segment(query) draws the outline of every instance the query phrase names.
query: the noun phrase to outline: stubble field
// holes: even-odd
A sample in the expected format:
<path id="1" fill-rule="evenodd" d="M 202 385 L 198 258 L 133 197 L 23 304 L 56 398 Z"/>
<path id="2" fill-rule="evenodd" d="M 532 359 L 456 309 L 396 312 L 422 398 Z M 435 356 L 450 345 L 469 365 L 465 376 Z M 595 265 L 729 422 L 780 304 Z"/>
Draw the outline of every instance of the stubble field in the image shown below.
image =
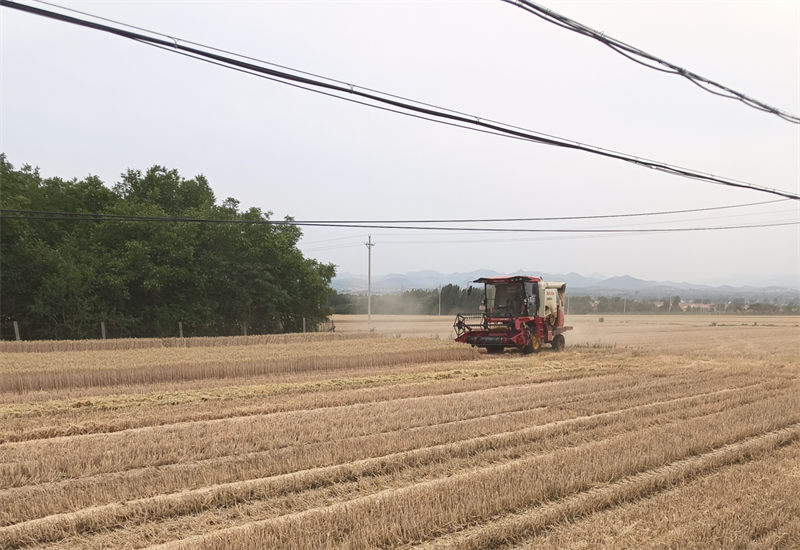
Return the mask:
<path id="1" fill-rule="evenodd" d="M 0 368 L 0 548 L 463 548 L 800 548 L 800 321 L 797 317 L 619 316 L 573 316 L 564 353 L 490 355 L 451 342 L 451 318 L 374 316 L 370 326 L 362 316 L 336 317 L 337 334 L 205 339 L 3 344 Z"/>

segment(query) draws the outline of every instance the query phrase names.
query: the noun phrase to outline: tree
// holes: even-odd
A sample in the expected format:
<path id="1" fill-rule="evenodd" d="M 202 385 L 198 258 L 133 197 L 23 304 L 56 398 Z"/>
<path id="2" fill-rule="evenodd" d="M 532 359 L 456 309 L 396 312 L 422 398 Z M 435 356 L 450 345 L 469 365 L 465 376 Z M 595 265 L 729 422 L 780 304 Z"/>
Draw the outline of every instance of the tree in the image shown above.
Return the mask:
<path id="1" fill-rule="evenodd" d="M 247 333 L 263 333 L 301 330 L 304 317 L 312 330 L 323 319 L 336 267 L 303 257 L 297 246 L 302 231 L 294 225 L 147 222 L 128 220 L 12 220 L 3 218 L 0 232 L 0 277 L 2 337 L 13 337 L 12 321 L 19 321 L 27 339 L 88 338 L 99 336 L 99 321 L 105 321 L 109 336 L 143 337 L 177 335 L 177 323 L 182 321 L 185 335 L 223 335 Z M 210 184 L 202 175 L 186 181 L 177 171 L 154 165 L 144 173 L 128 169 L 111 190 L 96 177 L 67 181 L 56 178 L 45 179 L 27 165 L 18 171 L 0 154 L 0 204 L 3 208 L 142 216 L 163 218 L 220 219 L 235 221 L 269 221 L 272 213 L 254 209 L 239 211 L 239 202 L 230 197 L 217 206 Z"/>

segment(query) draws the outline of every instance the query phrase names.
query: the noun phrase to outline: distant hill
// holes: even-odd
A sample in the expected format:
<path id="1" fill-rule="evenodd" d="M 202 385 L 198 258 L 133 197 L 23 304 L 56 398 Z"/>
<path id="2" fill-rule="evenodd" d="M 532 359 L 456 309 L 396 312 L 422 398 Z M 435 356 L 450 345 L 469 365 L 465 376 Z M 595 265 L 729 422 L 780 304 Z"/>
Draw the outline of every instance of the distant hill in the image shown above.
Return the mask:
<path id="1" fill-rule="evenodd" d="M 502 273 L 491 270 L 478 270 L 467 272 L 444 274 L 429 270 L 400 274 L 390 274 L 372 277 L 372 291 L 377 294 L 398 292 L 413 289 L 432 289 L 449 284 L 454 284 L 463 288 L 476 278 L 509 275 L 535 275 L 545 280 L 566 282 L 572 293 L 596 296 L 634 295 L 643 298 L 660 298 L 679 294 L 684 298 L 716 297 L 721 298 L 763 298 L 787 300 L 797 296 L 800 300 L 800 281 L 793 277 L 764 279 L 768 284 L 761 286 L 746 285 L 738 286 L 724 285 L 720 286 L 683 282 L 641 280 L 627 275 L 604 278 L 598 274 L 588 277 L 572 272 L 565 274 L 554 274 L 521 270 L 511 273 Z M 359 294 L 367 291 L 367 276 L 348 273 L 341 273 L 334 278 L 332 285 L 338 292 Z"/>

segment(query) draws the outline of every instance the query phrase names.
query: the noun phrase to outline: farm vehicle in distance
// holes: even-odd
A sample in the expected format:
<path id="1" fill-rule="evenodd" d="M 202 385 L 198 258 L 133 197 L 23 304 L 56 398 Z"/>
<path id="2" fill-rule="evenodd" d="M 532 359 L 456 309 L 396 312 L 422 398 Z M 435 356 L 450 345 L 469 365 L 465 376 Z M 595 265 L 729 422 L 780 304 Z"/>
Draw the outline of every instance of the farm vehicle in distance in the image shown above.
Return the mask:
<path id="1" fill-rule="evenodd" d="M 548 282 L 531 276 L 502 277 L 482 278 L 472 282 L 484 284 L 484 292 L 481 303 L 482 314 L 458 314 L 454 324 L 456 336 L 455 341 L 486 349 L 488 353 L 500 353 L 506 348 L 519 348 L 524 353 L 538 353 L 543 345 L 549 343 L 554 350 L 561 351 L 565 348 L 564 332 L 572 330 L 572 326 L 565 326 L 564 306 L 566 295 L 566 283 Z"/>

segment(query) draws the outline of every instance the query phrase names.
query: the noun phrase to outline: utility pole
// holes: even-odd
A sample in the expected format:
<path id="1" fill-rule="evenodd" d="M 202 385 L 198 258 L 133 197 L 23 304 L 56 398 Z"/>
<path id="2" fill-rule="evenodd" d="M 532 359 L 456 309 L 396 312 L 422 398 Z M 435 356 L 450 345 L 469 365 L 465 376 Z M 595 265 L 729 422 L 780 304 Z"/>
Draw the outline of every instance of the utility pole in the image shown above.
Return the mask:
<path id="1" fill-rule="evenodd" d="M 439 302 L 438 315 L 441 316 L 441 292 L 442 286 L 440 285 L 438 286 L 439 298 Z"/>
<path id="2" fill-rule="evenodd" d="M 368 249 L 368 324 L 371 324 L 371 248 L 376 244 L 371 242 L 371 235 L 368 235 L 368 242 L 364 243 Z"/>

